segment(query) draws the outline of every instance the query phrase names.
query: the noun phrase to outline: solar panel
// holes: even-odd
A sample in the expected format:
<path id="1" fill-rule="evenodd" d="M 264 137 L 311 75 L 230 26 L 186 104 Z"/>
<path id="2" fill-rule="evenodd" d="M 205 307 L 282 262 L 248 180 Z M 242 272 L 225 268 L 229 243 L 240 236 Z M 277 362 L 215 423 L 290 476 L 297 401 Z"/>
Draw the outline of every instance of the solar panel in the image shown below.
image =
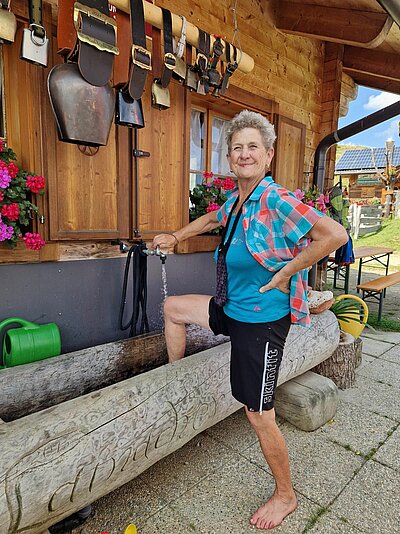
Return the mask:
<path id="1" fill-rule="evenodd" d="M 381 170 L 386 168 L 386 154 L 385 148 L 379 147 L 380 148 L 350 149 L 345 151 L 337 162 L 334 170 L 338 173 L 346 171 L 367 170 L 375 171 L 376 167 Z M 396 166 L 400 165 L 400 147 L 394 147 L 393 162 L 389 156 L 389 164 Z"/>

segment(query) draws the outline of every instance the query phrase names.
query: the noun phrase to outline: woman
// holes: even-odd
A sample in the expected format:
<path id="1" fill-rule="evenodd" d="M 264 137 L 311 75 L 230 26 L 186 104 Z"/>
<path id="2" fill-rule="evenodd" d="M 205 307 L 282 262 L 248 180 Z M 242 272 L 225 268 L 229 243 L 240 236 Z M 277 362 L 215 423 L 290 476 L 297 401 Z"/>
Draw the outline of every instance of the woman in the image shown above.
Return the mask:
<path id="1" fill-rule="evenodd" d="M 306 290 L 307 268 L 348 241 L 347 234 L 342 226 L 296 199 L 294 195 L 275 183 L 267 173 L 274 154 L 273 144 L 276 138 L 273 126 L 262 115 L 245 110 L 234 117 L 230 123 L 226 136 L 230 169 L 237 178 L 237 187 L 219 211 L 208 213 L 172 234 L 162 234 L 154 237 L 153 246 L 171 250 L 177 242 L 224 225 L 222 240 L 217 252 L 217 293 L 215 297 L 200 295 L 188 295 L 169 297 L 165 303 L 165 331 L 169 360 L 174 361 L 183 357 L 185 349 L 185 325 L 195 323 L 218 334 L 228 335 L 231 339 L 231 384 L 233 396 L 245 405 L 246 414 L 258 437 L 262 451 L 275 479 L 275 491 L 271 498 L 254 513 L 250 520 L 251 524 L 261 529 L 277 527 L 297 506 L 296 496 L 291 482 L 287 448 L 283 437 L 275 422 L 274 396 L 283 349 L 291 322 L 305 326 L 309 324 Z M 312 240 L 307 247 L 307 238 Z"/>

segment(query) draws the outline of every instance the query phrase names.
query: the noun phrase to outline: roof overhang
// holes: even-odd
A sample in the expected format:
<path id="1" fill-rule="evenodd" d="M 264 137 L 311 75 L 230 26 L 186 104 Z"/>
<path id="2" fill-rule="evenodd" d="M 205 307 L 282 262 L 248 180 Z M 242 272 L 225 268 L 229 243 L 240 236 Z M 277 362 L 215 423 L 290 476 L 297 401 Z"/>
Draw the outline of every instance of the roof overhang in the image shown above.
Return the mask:
<path id="1" fill-rule="evenodd" d="M 382 90 L 400 94 L 400 28 L 378 2 L 374 0 L 354 0 L 350 2 L 343 0 L 304 0 L 277 0 L 276 27 L 284 32 L 324 41 L 339 43 L 344 46 L 343 69 L 358 84 Z"/>

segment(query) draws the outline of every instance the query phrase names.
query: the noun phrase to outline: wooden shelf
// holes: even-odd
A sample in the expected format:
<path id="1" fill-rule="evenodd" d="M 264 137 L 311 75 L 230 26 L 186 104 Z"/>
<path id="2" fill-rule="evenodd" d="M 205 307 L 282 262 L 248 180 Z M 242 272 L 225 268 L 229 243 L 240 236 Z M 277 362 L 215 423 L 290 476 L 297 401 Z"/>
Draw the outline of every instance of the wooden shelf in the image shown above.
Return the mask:
<path id="1" fill-rule="evenodd" d="M 213 252 L 219 244 L 221 239 L 221 235 L 200 235 L 188 239 L 178 244 L 175 250 L 175 252 L 179 254 L 201 252 Z"/>

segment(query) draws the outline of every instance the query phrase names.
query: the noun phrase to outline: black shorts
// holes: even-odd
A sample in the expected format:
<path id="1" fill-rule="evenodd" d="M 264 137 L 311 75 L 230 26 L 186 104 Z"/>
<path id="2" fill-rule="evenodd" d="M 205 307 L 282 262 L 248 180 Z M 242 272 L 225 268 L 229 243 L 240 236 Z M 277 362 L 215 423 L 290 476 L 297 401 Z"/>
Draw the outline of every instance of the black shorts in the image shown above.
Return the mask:
<path id="1" fill-rule="evenodd" d="M 214 334 L 221 334 L 231 337 L 231 351 L 230 376 L 232 393 L 233 397 L 246 406 L 251 411 L 260 411 L 272 409 L 274 404 L 274 396 L 278 378 L 278 374 L 285 342 L 290 328 L 290 314 L 276 321 L 260 323 L 247 323 L 235 320 L 226 315 L 222 307 L 217 306 L 212 298 L 209 304 L 209 325 Z"/>

